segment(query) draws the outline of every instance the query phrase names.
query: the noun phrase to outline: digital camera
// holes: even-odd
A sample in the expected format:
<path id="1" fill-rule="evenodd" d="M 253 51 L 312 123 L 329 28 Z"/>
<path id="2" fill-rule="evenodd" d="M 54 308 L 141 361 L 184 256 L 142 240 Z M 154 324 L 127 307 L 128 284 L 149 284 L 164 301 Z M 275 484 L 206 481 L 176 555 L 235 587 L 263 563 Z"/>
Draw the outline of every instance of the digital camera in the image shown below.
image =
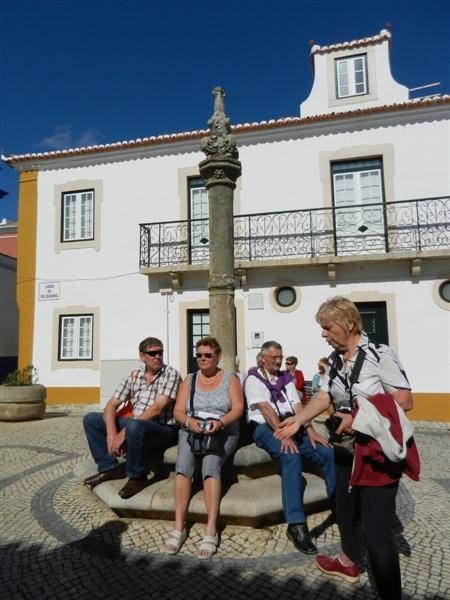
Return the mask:
<path id="1" fill-rule="evenodd" d="M 198 423 L 200 428 L 204 433 L 208 432 L 211 428 L 212 424 L 210 421 L 204 420 L 198 420 Z"/>
<path id="2" fill-rule="evenodd" d="M 332 415 L 325 420 L 325 425 L 329 433 L 332 434 L 337 430 L 342 421 L 342 418 L 336 415 Z"/>
<path id="3" fill-rule="evenodd" d="M 337 442 L 341 441 L 342 434 L 338 435 L 335 433 L 342 421 L 341 417 L 337 415 L 332 415 L 325 420 L 325 425 L 330 435 L 330 442 Z M 350 409 L 341 409 L 337 411 L 348 415 L 351 411 Z"/>

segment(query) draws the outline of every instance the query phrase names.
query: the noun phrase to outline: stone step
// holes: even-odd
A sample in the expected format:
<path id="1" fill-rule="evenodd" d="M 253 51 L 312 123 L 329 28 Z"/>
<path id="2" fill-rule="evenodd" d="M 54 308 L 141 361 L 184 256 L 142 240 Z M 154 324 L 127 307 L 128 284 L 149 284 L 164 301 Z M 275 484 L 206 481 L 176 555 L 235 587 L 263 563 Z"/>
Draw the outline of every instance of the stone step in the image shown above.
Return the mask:
<path id="1" fill-rule="evenodd" d="M 224 479 L 219 522 L 223 524 L 237 524 L 258 527 L 284 521 L 282 509 L 280 478 L 278 474 L 278 466 L 266 452 L 251 444 L 237 450 L 230 465 L 223 471 Z M 95 487 L 93 492 L 119 516 L 174 520 L 173 473 L 176 456 L 176 446 L 165 451 L 163 463 L 150 473 L 148 486 L 132 498 L 125 500 L 120 497 L 118 493 L 126 480 L 118 480 L 105 482 Z M 314 473 L 303 473 L 305 486 L 304 503 L 306 514 L 323 510 L 328 506 L 324 481 Z M 202 490 L 195 490 L 195 483 L 189 509 L 189 520 L 203 522 L 207 519 Z M 77 464 L 74 469 L 75 475 L 82 480 L 96 472 L 96 465 L 91 459 Z"/>

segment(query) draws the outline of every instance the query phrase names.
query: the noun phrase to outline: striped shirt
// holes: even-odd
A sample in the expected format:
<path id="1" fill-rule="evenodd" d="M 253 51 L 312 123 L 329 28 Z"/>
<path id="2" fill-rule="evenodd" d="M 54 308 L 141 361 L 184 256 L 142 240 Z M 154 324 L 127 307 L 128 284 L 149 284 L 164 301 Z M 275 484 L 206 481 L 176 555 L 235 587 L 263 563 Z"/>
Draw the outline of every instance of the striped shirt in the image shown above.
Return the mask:
<path id="1" fill-rule="evenodd" d="M 139 417 L 146 409 L 154 404 L 157 395 L 167 396 L 170 400 L 167 407 L 155 421 L 161 424 L 175 425 L 176 422 L 173 417 L 173 408 L 178 389 L 181 382 L 181 377 L 178 371 L 172 367 L 168 366 L 163 366 L 156 378 L 148 385 L 145 380 L 145 368 L 141 367 L 126 377 L 117 387 L 113 395 L 113 397 L 123 402 L 130 396 L 133 404 L 133 418 Z"/>

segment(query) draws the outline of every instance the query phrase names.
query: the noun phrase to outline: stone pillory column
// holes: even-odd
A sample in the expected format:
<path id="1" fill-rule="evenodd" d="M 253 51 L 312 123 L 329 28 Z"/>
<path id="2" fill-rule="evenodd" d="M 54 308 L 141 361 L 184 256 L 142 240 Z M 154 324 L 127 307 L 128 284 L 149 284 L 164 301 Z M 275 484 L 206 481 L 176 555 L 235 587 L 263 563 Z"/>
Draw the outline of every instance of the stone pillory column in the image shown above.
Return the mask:
<path id="1" fill-rule="evenodd" d="M 224 368 L 234 370 L 236 347 L 236 322 L 234 300 L 234 243 L 233 220 L 233 195 L 237 179 L 241 174 L 241 166 L 235 138 L 230 132 L 229 119 L 225 114 L 224 103 L 225 94 L 222 88 L 216 86 L 212 92 L 214 99 L 214 112 L 208 123 L 210 128 L 209 135 L 201 140 L 201 147 L 207 158 L 199 164 L 200 174 L 205 181 L 209 203 L 209 252 L 210 262 L 208 287 L 209 291 L 210 333 L 220 341 L 223 351 L 221 363 Z"/>

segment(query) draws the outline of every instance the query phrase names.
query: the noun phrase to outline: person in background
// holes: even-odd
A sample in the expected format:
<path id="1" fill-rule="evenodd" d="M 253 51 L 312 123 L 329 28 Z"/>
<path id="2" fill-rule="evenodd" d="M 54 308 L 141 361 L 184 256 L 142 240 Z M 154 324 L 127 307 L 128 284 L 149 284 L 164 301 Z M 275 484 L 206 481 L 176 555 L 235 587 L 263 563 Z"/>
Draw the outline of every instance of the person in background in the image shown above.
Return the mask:
<path id="1" fill-rule="evenodd" d="M 248 374 L 252 373 L 250 372 L 255 372 L 261 365 L 262 367 L 262 355 L 261 351 L 259 351 L 256 356 L 256 366 L 253 366 L 248 369 Z"/>
<path id="2" fill-rule="evenodd" d="M 220 368 L 221 346 L 214 337 L 206 337 L 196 342 L 196 354 L 198 369 L 195 379 L 195 389 L 193 397 L 193 414 L 190 403 L 193 374 L 188 375 L 180 386 L 174 410 L 175 418 L 182 426 L 179 432 L 178 449 L 174 480 L 175 520 L 174 528 L 165 541 L 165 553 L 170 554 L 177 554 L 187 537 L 186 524 L 186 517 L 191 496 L 192 481 L 196 467 L 201 467 L 204 497 L 207 514 L 206 530 L 199 547 L 197 556 L 201 559 L 209 559 L 217 550 L 219 543 L 217 524 L 221 495 L 221 470 L 224 463 L 236 448 L 239 436 L 239 420 L 243 411 L 243 397 L 241 384 L 235 373 Z M 188 443 L 188 435 L 190 431 L 197 434 L 220 435 L 224 445 L 223 453 L 194 456 Z M 208 426 L 205 433 L 199 418 L 207 419 Z"/>
<path id="3" fill-rule="evenodd" d="M 294 383 L 297 391 L 303 404 L 307 404 L 308 398 L 305 388 L 305 380 L 304 375 L 302 371 L 296 368 L 298 364 L 298 360 L 296 356 L 289 356 L 285 358 L 285 366 L 286 372 L 291 373 L 294 378 Z"/>
<path id="4" fill-rule="evenodd" d="M 236 355 L 235 360 L 235 367 L 234 371 L 237 377 L 239 378 L 241 385 L 243 385 L 247 374 L 244 372 L 240 370 L 240 361 L 238 357 Z"/>
<path id="5" fill-rule="evenodd" d="M 319 467 L 325 482 L 328 498 L 332 500 L 335 484 L 335 475 L 333 461 L 333 449 L 323 437 L 317 433 L 309 423 L 300 431 L 282 441 L 275 439 L 274 434 L 278 426 L 288 415 L 301 414 L 303 407 L 299 396 L 295 387 L 292 374 L 280 370 L 282 363 L 282 346 L 277 342 L 272 340 L 264 343 L 261 350 L 261 367 L 247 376 L 245 383 L 245 395 L 247 403 L 249 425 L 256 445 L 267 451 L 280 466 L 283 511 L 287 525 L 287 536 L 298 550 L 306 554 L 316 554 L 317 550 L 309 532 L 303 505 L 302 472 L 311 463 Z"/>
<path id="6" fill-rule="evenodd" d="M 387 459 L 380 446 L 374 447 L 386 438 L 386 427 L 380 425 L 376 413 L 372 412 L 373 425 L 378 428 L 378 438 L 357 433 L 354 454 L 335 449 L 336 491 L 336 518 L 341 538 L 341 550 L 337 556 L 331 557 L 320 555 L 316 557 L 316 566 L 325 574 L 339 577 L 350 583 L 359 582 L 361 567 L 365 566 L 367 550 L 377 591 L 381 600 L 401 600 L 402 592 L 399 558 L 394 533 L 396 518 L 396 498 L 399 481 L 404 470 L 412 479 L 418 479 L 419 461 L 415 445 L 411 443 L 405 460 L 397 462 Z M 333 406 L 334 417 L 339 419 L 335 434 L 351 433 L 361 410 L 358 406 L 370 398 L 385 422 L 387 413 L 392 427 L 398 427 L 399 413 L 397 403 L 405 412 L 412 408 L 413 400 L 409 383 L 403 367 L 394 352 L 386 345 L 371 343 L 362 328 L 362 319 L 355 304 L 345 297 L 337 296 L 321 304 L 315 317 L 322 330 L 321 335 L 333 349 L 328 361 L 330 365 L 328 391 L 319 390 L 302 411 L 281 423 L 274 435 L 279 441 L 288 440 L 313 418 Z M 356 383 L 351 375 L 358 360 L 359 373 Z"/>
<path id="7" fill-rule="evenodd" d="M 103 482 L 128 477 L 128 480 L 119 492 L 120 496 L 125 499 L 132 497 L 146 487 L 148 470 L 146 455 L 163 450 L 177 443 L 178 428 L 172 414 L 173 406 L 181 380 L 179 371 L 163 363 L 163 343 L 156 337 L 147 337 L 139 343 L 139 356 L 143 366 L 133 372 L 121 382 L 105 406 L 103 413 L 93 412 L 86 414 L 83 420 L 83 424 L 89 447 L 98 468 L 98 473 L 85 479 L 83 483 L 92 489 Z M 129 417 L 118 416 L 117 411 L 121 404 L 129 399 L 132 404 L 132 411 Z M 124 454 L 124 443 L 126 443 L 126 460 L 124 465 L 119 464 L 118 457 Z"/>
<path id="8" fill-rule="evenodd" d="M 319 370 L 313 376 L 311 384 L 311 394 L 313 395 L 317 392 L 322 388 L 325 388 L 328 382 L 328 357 L 323 357 L 319 359 L 317 366 Z"/>

